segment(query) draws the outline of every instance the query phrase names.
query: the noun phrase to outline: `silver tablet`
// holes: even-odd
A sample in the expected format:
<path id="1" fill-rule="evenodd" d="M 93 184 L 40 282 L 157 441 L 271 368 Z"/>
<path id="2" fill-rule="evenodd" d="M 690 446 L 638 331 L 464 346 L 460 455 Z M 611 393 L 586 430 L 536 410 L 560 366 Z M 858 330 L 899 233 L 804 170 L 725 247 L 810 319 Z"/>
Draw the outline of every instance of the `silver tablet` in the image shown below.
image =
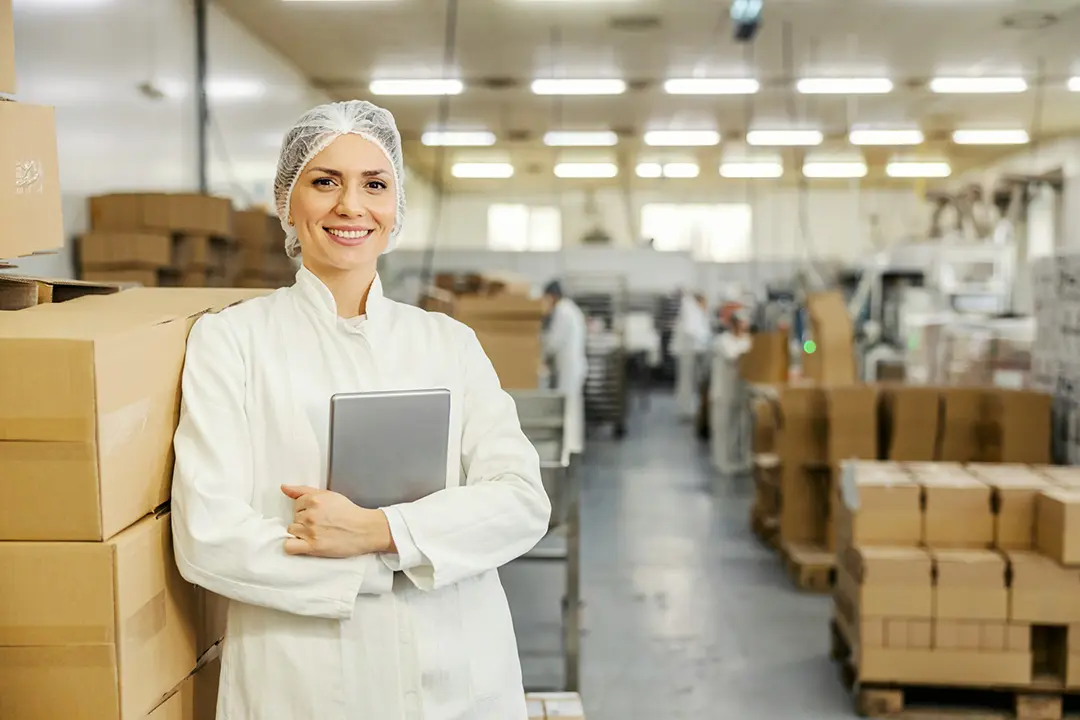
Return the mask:
<path id="1" fill-rule="evenodd" d="M 338 394 L 331 397 L 328 472 L 328 488 L 345 496 L 361 507 L 373 509 L 417 500 L 446 487 L 450 415 L 450 392 L 445 389 L 422 389 L 418 390 Z"/>

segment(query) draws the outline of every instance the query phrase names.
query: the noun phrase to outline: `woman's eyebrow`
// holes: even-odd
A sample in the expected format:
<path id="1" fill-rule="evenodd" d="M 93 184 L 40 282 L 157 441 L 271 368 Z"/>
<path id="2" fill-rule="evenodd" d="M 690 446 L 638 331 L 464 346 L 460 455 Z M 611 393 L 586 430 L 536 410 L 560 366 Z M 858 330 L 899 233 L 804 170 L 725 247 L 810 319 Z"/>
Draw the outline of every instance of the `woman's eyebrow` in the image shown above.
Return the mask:
<path id="1" fill-rule="evenodd" d="M 330 168 L 322 167 L 312 167 L 307 170 L 307 172 L 317 172 L 326 174 L 338 178 L 343 177 L 344 173 L 341 171 Z M 369 169 L 361 172 L 362 177 L 374 177 L 388 175 L 388 171 L 381 169 Z"/>

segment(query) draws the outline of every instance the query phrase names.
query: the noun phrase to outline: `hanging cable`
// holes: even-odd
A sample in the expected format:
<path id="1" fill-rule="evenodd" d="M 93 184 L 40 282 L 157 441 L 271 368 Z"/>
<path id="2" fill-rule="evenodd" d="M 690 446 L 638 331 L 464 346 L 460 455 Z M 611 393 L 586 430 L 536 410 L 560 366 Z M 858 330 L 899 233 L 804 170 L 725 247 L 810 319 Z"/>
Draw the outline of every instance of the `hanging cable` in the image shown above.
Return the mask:
<path id="1" fill-rule="evenodd" d="M 435 198 L 432 219 L 429 228 L 429 237 L 426 246 L 421 275 L 421 288 L 426 289 L 430 285 L 433 272 L 435 254 L 440 228 L 440 224 L 445 196 L 445 182 L 446 144 L 441 142 L 435 149 Z M 447 0 L 447 9 L 444 28 L 443 76 L 446 80 L 453 69 L 456 53 L 456 37 L 458 13 L 458 0 Z M 446 93 L 439 98 L 437 127 L 441 131 L 445 131 L 449 121 L 451 96 Z"/>

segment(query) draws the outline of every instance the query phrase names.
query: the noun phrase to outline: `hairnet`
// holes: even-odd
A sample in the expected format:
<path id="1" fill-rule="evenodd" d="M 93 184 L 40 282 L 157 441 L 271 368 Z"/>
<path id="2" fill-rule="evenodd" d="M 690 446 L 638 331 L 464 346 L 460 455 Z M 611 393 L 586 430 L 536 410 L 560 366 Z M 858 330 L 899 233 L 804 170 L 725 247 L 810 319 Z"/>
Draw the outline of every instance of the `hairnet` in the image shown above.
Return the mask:
<path id="1" fill-rule="evenodd" d="M 356 134 L 373 143 L 383 151 L 391 165 L 397 201 L 396 222 L 390 234 L 386 253 L 393 249 L 403 223 L 405 204 L 403 183 L 404 169 L 401 141 L 394 117 L 389 111 L 365 101 L 354 100 L 320 105 L 305 113 L 286 134 L 281 149 L 274 185 L 274 193 L 277 212 L 286 235 L 285 250 L 290 257 L 296 257 L 301 251 L 296 231 L 288 222 L 291 196 L 298 178 L 309 162 L 337 138 L 347 134 Z"/>
<path id="2" fill-rule="evenodd" d="M 553 280 L 546 285 L 544 289 L 544 295 L 550 295 L 561 298 L 563 294 L 561 283 L 557 280 Z"/>

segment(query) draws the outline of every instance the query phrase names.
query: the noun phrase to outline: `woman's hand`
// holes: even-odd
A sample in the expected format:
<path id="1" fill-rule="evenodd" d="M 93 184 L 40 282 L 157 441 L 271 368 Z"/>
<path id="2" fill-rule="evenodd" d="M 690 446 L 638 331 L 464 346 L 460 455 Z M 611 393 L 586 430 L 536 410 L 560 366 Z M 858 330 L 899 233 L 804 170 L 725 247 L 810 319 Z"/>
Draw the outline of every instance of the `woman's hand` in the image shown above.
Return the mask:
<path id="1" fill-rule="evenodd" d="M 393 551 L 393 542 L 388 521 L 383 511 L 359 507 L 339 493 L 305 486 L 281 485 L 282 492 L 294 501 L 294 518 L 287 530 L 292 537 L 285 540 L 285 552 L 292 555 L 307 555 L 335 558 L 344 558 L 373 553 Z"/>

